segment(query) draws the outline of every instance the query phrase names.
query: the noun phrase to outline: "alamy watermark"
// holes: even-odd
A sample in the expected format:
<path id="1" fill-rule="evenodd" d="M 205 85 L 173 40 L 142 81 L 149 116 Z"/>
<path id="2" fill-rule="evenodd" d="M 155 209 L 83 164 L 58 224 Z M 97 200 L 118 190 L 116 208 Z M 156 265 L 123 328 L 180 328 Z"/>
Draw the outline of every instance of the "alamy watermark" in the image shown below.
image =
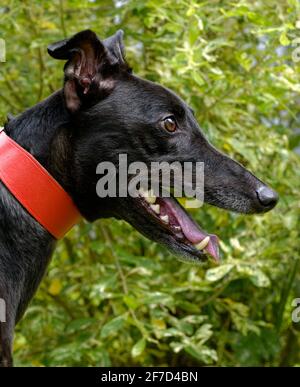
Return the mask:
<path id="1" fill-rule="evenodd" d="M 5 323 L 6 321 L 6 304 L 4 299 L 0 298 L 0 323 Z"/>
<path id="2" fill-rule="evenodd" d="M 150 165 L 140 161 L 133 162 L 128 164 L 128 159 L 127 154 L 120 154 L 117 167 L 114 163 L 107 161 L 99 163 L 95 172 L 101 176 L 98 181 L 96 187 L 97 194 L 100 198 L 111 197 L 109 198 L 122 197 L 131 197 L 136 198 L 140 196 L 148 195 L 152 196 L 169 197 L 172 195 L 177 198 L 187 197 L 185 205 L 189 208 L 198 208 L 203 204 L 204 194 L 204 162 L 182 162 L 177 161 L 169 162 L 151 162 Z"/>
<path id="3" fill-rule="evenodd" d="M 299 323 L 300 321 L 300 298 L 294 298 L 292 302 L 292 306 L 295 308 L 292 313 L 292 321 L 295 323 Z"/>

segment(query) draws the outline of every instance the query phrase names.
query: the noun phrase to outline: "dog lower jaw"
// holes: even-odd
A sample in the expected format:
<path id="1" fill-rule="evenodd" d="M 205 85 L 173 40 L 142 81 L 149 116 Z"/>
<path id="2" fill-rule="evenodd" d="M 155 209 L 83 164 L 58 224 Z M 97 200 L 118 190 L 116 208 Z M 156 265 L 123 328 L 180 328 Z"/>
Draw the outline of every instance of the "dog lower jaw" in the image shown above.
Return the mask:
<path id="1" fill-rule="evenodd" d="M 177 201 L 174 197 L 157 197 L 150 191 L 146 192 L 141 189 L 139 197 L 133 200 L 137 200 L 142 208 L 158 225 L 159 230 L 167 236 L 173 241 L 169 243 L 164 243 L 173 251 L 178 255 L 183 255 L 184 260 L 192 261 L 197 263 L 205 261 L 210 257 L 216 262 L 219 262 L 218 237 L 212 234 L 209 234 L 202 230 Z"/>

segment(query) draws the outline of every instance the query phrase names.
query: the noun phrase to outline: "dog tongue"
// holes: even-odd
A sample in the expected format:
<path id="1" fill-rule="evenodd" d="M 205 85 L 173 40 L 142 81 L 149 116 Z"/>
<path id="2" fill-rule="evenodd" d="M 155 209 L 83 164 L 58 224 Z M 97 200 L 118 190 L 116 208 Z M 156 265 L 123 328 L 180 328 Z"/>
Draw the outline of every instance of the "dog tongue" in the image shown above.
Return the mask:
<path id="1" fill-rule="evenodd" d="M 215 261 L 219 262 L 219 258 L 218 237 L 213 234 L 208 234 L 201 230 L 197 224 L 187 216 L 183 217 L 179 217 L 177 218 L 184 234 L 187 239 L 194 244 L 200 243 L 205 237 L 209 236 L 210 238 L 208 245 L 203 249 L 216 260 Z"/>
<path id="2" fill-rule="evenodd" d="M 197 224 L 178 203 L 168 198 L 164 198 L 165 205 L 169 208 L 168 209 L 177 220 L 181 228 L 184 235 L 191 243 L 195 245 L 201 242 L 205 238 L 209 235 L 210 239 L 208 244 L 204 249 L 209 255 L 213 257 L 215 261 L 219 262 L 219 258 L 218 237 L 213 234 L 209 234 L 199 228 Z"/>

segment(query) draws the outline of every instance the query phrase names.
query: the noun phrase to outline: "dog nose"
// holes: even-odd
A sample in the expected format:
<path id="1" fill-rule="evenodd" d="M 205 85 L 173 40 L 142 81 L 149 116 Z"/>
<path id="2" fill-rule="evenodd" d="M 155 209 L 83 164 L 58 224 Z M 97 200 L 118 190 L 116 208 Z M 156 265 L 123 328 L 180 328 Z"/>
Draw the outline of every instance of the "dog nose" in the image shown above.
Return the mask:
<path id="1" fill-rule="evenodd" d="M 256 191 L 259 202 L 265 207 L 270 209 L 274 207 L 277 203 L 279 198 L 278 194 L 273 190 L 266 186 L 260 186 Z"/>

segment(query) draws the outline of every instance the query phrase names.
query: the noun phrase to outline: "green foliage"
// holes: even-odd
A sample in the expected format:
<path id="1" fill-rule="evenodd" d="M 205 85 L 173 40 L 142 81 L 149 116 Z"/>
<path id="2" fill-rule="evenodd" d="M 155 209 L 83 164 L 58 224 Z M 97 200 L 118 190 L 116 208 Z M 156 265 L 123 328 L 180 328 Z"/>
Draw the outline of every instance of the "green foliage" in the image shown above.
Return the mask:
<path id="1" fill-rule="evenodd" d="M 15 114 L 32 105 L 60 87 L 62 79 L 62 64 L 47 57 L 46 48 L 49 43 L 85 28 L 92 28 L 104 38 L 119 28 L 124 28 L 128 59 L 137 74 L 171 87 L 192 106 L 205 133 L 214 144 L 252 170 L 280 192 L 281 200 L 276 210 L 262 216 L 242 216 L 206 206 L 193 214 L 205 229 L 220 235 L 223 260 L 219 267 L 198 267 L 179 262 L 163 248 L 146 240 L 125 223 L 112 220 L 99 221 L 94 225 L 80 224 L 59 245 L 47 274 L 23 321 L 18 326 L 15 345 L 16 365 L 173 365 L 299 365 L 300 325 L 291 321 L 292 299 L 300 296 L 299 254 L 300 182 L 300 159 L 293 149 L 299 146 L 299 64 L 292 61 L 293 41 L 300 33 L 295 27 L 300 3 L 295 0 L 249 1 L 141 0 L 109 1 L 23 1 L 11 0 L 0 6 L 1 36 L 6 41 L 7 61 L 0 64 L 0 118 L 3 123 L 8 112 Z"/>

